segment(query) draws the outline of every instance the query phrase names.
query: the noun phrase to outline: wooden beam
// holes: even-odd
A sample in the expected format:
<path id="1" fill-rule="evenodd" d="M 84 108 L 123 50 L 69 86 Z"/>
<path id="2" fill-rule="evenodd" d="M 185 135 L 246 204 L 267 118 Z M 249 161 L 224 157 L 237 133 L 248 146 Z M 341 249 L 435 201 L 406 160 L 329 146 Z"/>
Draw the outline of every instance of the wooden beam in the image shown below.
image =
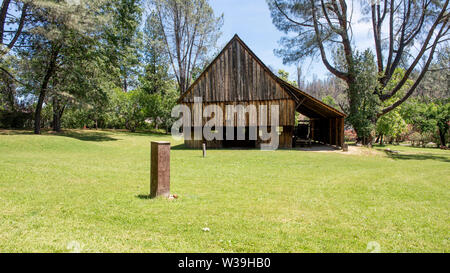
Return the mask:
<path id="1" fill-rule="evenodd" d="M 296 110 L 305 102 L 306 98 L 305 96 L 296 106 L 295 108 Z"/>
<path id="2" fill-rule="evenodd" d="M 329 119 L 329 137 L 328 135 L 329 144 L 332 145 L 332 138 L 333 140 L 332 135 L 332 119 Z"/>
<path id="3" fill-rule="evenodd" d="M 340 146 L 339 143 L 339 131 L 338 118 L 336 118 L 335 121 L 335 144 L 336 146 Z"/>

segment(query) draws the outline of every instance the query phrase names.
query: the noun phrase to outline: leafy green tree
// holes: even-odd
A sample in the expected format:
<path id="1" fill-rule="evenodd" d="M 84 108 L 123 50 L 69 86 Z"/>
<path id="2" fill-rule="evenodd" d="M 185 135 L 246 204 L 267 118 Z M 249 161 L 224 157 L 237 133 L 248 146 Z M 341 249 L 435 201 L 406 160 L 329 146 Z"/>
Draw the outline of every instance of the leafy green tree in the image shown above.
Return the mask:
<path id="1" fill-rule="evenodd" d="M 447 137 L 449 129 L 450 117 L 450 99 L 448 98 L 436 102 L 431 105 L 429 110 L 430 112 L 431 117 L 436 121 L 436 123 L 438 130 L 439 135 L 440 143 L 441 146 L 445 147 L 447 143 Z"/>
<path id="2" fill-rule="evenodd" d="M 137 128 L 143 126 L 145 119 L 144 106 L 142 96 L 142 91 L 139 89 L 132 90 L 128 92 L 124 92 L 119 89 L 115 89 L 113 95 L 111 104 L 113 113 L 115 113 L 116 117 L 116 121 L 119 127 L 123 126 L 132 132 L 135 132 Z"/>
<path id="3" fill-rule="evenodd" d="M 14 64 L 17 60 L 16 56 L 11 55 L 3 58 L 3 64 L 9 67 L 10 71 L 6 71 L 0 70 L 0 110 L 4 110 L 15 111 L 17 106 L 16 95 L 16 91 L 17 83 L 14 78 L 10 76 L 9 72 L 10 73 L 16 74 L 14 70 Z"/>
<path id="4" fill-rule="evenodd" d="M 395 109 L 384 115 L 380 117 L 377 121 L 376 127 L 376 131 L 380 139 L 380 144 L 383 145 L 384 143 L 384 137 L 390 137 L 392 141 L 401 135 L 407 131 L 407 125 L 401 114 L 403 104 Z M 403 88 L 392 98 L 382 103 L 385 106 L 392 104 L 396 100 L 403 96 L 408 89 L 413 83 L 413 80 L 408 80 L 405 84 Z M 392 77 L 392 79 L 386 88 L 389 90 L 391 88 L 395 88 L 396 84 L 404 77 L 405 69 L 397 68 Z"/>
<path id="5" fill-rule="evenodd" d="M 116 85 L 121 87 L 124 92 L 128 91 L 130 87 L 137 87 L 137 79 L 139 63 L 139 50 L 142 45 L 141 36 L 139 29 L 142 13 L 142 0 L 114 0 L 109 2 L 105 9 L 107 14 L 111 17 L 109 25 L 104 29 L 105 37 L 102 47 L 111 65 L 108 69 L 112 75 L 118 75 L 115 79 Z"/>
<path id="6" fill-rule="evenodd" d="M 286 71 L 282 69 L 279 69 L 277 73 L 279 78 L 280 78 L 286 82 L 294 86 L 297 86 L 297 82 L 295 81 L 290 81 L 289 78 L 289 72 Z"/>
<path id="7" fill-rule="evenodd" d="M 144 71 L 140 78 L 140 88 L 145 92 L 149 94 L 162 93 L 169 88 L 169 82 L 172 77 L 169 73 L 170 61 L 168 56 L 165 50 L 165 46 L 163 33 L 158 21 L 156 13 L 153 10 L 146 19 L 143 35 L 144 39 L 143 54 L 142 52 L 143 59 L 142 63 L 144 66 Z"/>
<path id="8" fill-rule="evenodd" d="M 150 117 L 154 124 L 156 128 L 163 128 L 167 134 L 169 132 L 172 125 L 175 120 L 171 116 L 171 112 L 173 108 L 176 104 L 179 96 L 176 86 L 174 82 L 172 82 L 170 87 L 163 93 L 159 93 L 147 94 L 144 96 L 145 106 L 144 112 L 146 117 Z"/>
<path id="9" fill-rule="evenodd" d="M 372 141 L 373 133 L 375 129 L 376 113 L 378 114 L 380 102 L 378 97 L 371 92 L 377 87 L 376 66 L 374 62 L 374 57 L 370 50 L 367 50 L 362 53 L 357 52 L 354 54 L 352 68 L 356 76 L 353 84 L 348 86 L 345 92 L 347 97 L 348 102 L 347 106 L 344 110 L 348 115 L 347 120 L 353 127 L 357 133 L 359 139 L 363 144 L 367 144 Z M 346 66 L 346 62 L 341 62 L 341 64 L 337 63 L 337 67 Z"/>
<path id="10" fill-rule="evenodd" d="M 449 86 L 450 74 L 450 47 L 443 47 L 438 53 L 436 61 L 430 65 L 430 69 L 425 75 L 418 89 L 418 93 L 413 100 L 407 103 L 405 108 L 401 110 L 402 115 L 407 119 L 408 123 L 412 124 L 422 135 L 423 140 L 423 135 L 432 134 L 437 132 L 438 138 L 441 146 L 445 146 L 447 142 L 448 126 L 450 120 L 449 115 L 449 102 L 450 90 Z"/>
<path id="11" fill-rule="evenodd" d="M 55 108 L 54 99 L 56 97 L 63 110 L 60 117 L 61 126 L 69 128 L 82 128 L 85 126 L 92 128 L 106 128 L 107 124 L 107 113 L 111 103 L 112 94 L 117 87 L 110 81 L 108 76 L 102 68 L 104 64 L 97 59 L 97 61 L 84 60 L 85 66 L 76 66 L 75 69 L 80 69 L 81 71 L 74 70 L 75 73 L 70 73 L 68 78 L 65 79 L 66 84 L 55 86 L 51 93 L 53 108 Z M 52 125 L 55 126 L 55 118 Z"/>
<path id="12" fill-rule="evenodd" d="M 328 95 L 324 97 L 322 97 L 322 101 L 328 105 L 333 106 L 331 107 L 337 108 L 338 106 L 335 100 L 332 96 Z"/>
<path id="13" fill-rule="evenodd" d="M 66 108 L 72 105 L 82 105 L 89 106 L 88 109 L 93 110 L 104 103 L 107 98 L 107 91 L 115 86 L 108 84 L 109 77 L 103 69 L 105 64 L 101 54 L 97 49 L 97 42 L 89 42 L 79 41 L 74 36 L 71 45 L 63 47 L 60 54 L 63 61 L 58 67 L 52 80 L 48 95 L 52 102 L 54 112 L 53 115 L 53 131 L 60 131 L 61 127 L 61 118 Z M 95 116 L 95 112 L 91 112 L 91 115 L 96 124 L 98 120 Z"/>
<path id="14" fill-rule="evenodd" d="M 42 108 L 44 104 L 48 99 L 48 95 L 53 86 L 56 86 L 59 79 L 55 77 L 59 71 L 63 70 L 69 61 L 78 58 L 85 59 L 83 48 L 91 44 L 95 44 L 98 40 L 99 28 L 104 22 L 105 17 L 99 15 L 99 11 L 104 6 L 105 0 L 97 0 L 86 3 L 83 0 L 76 4 L 55 0 L 42 1 L 34 2 L 30 7 L 33 25 L 27 30 L 26 41 L 26 46 L 17 50 L 18 54 L 23 60 L 25 69 L 23 69 L 21 77 L 26 81 L 25 89 L 36 95 L 38 99 L 36 104 L 35 113 L 35 120 L 34 133 L 40 134 Z M 76 57 L 66 58 L 70 55 L 76 55 Z"/>
<path id="15" fill-rule="evenodd" d="M 380 137 L 380 145 L 384 145 L 384 137 L 387 136 L 392 139 L 396 139 L 400 135 L 404 133 L 407 129 L 407 125 L 405 121 L 399 112 L 400 111 L 391 111 L 390 113 L 381 117 L 377 122 L 376 126 L 376 130 Z"/>
<path id="16" fill-rule="evenodd" d="M 86 107 L 78 107 L 74 105 L 71 105 L 66 108 L 65 114 L 61 119 L 62 126 L 65 128 L 77 129 L 82 128 L 85 126 L 91 126 L 91 120 L 88 115 L 88 108 Z"/>
<path id="17" fill-rule="evenodd" d="M 450 99 L 444 99 L 436 100 L 433 102 L 422 102 L 417 99 L 412 100 L 405 105 L 404 109 L 402 109 L 402 114 L 407 122 L 413 125 L 416 130 L 423 136 L 432 134 L 437 132 L 439 137 L 440 145 L 445 147 L 447 143 L 447 137 L 449 129 L 450 115 Z"/>
<path id="18" fill-rule="evenodd" d="M 289 72 L 285 71 L 286 70 L 279 69 L 278 72 L 278 77 L 279 77 L 285 81 L 289 81 Z"/>
<path id="19" fill-rule="evenodd" d="M 144 116 L 154 123 L 155 128 L 164 128 L 167 133 L 173 122 L 171 115 L 171 111 L 174 106 L 179 95 L 176 89 L 176 85 L 173 79 L 173 76 L 169 74 L 170 64 L 170 58 L 167 52 L 163 30 L 160 25 L 158 17 L 155 11 L 151 11 L 147 18 L 143 33 L 144 41 L 144 49 L 143 56 L 144 72 L 140 79 L 141 84 L 140 88 L 142 92 L 141 97 L 141 101 L 144 107 Z"/>

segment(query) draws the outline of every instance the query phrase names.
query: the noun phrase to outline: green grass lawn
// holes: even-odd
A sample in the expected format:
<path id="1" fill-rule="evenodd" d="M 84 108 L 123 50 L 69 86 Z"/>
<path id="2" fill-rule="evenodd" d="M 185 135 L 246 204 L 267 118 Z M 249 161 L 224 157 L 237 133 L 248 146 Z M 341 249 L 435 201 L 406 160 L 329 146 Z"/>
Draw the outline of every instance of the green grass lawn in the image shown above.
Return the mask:
<path id="1" fill-rule="evenodd" d="M 0 131 L 0 252 L 69 252 L 73 245 L 80 244 L 82 252 L 367 252 L 368 242 L 378 242 L 382 252 L 450 252 L 450 151 L 395 146 L 389 148 L 401 151 L 399 155 L 389 156 L 380 151 L 377 155 L 353 155 L 340 152 L 309 152 L 290 150 L 271 152 L 255 150 L 209 150 L 206 158 L 201 158 L 201 151 L 183 149 L 180 142 L 172 142 L 171 163 L 171 191 L 180 195 L 179 199 L 172 201 L 165 199 L 148 199 L 149 190 L 150 140 L 170 140 L 169 136 L 107 131 L 71 131 L 58 135 L 46 134 L 38 136 L 25 132 Z M 207 227 L 209 232 L 201 230 Z"/>

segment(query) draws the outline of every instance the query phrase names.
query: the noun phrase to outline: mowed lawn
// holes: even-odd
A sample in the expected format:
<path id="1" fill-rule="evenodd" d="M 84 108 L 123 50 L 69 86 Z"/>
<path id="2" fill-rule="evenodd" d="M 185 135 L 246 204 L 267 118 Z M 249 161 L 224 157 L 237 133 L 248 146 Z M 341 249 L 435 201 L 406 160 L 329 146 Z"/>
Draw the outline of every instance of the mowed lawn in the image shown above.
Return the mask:
<path id="1" fill-rule="evenodd" d="M 71 131 L 58 135 L 46 133 L 38 137 L 27 132 L 0 131 L 0 252 L 67 252 L 71 251 L 94 252 L 367 252 L 374 249 L 368 246 L 379 245 L 381 252 L 450 252 L 450 152 L 434 149 L 390 147 L 400 151 L 399 156 L 389 157 L 381 151 L 374 155 L 353 155 L 340 152 L 308 152 L 293 150 L 281 150 L 274 152 L 254 150 L 209 150 L 206 158 L 202 158 L 201 151 L 183 149 L 180 142 L 172 141 L 169 136 L 107 131 Z M 171 140 L 171 190 L 181 196 L 178 200 L 148 199 L 149 190 L 150 140 Z"/>

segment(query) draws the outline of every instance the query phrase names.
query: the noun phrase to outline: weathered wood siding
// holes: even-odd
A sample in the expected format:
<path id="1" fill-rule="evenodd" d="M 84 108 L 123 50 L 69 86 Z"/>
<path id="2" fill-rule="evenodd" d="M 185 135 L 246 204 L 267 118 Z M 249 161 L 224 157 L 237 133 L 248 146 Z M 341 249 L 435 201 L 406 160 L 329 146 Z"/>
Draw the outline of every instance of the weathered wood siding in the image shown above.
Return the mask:
<path id="1" fill-rule="evenodd" d="M 295 102 L 292 100 L 283 99 L 281 100 L 252 101 L 250 102 L 203 102 L 201 105 L 201 109 L 194 109 L 194 103 L 182 103 L 190 108 L 192 114 L 191 117 L 191 124 L 193 125 L 196 114 L 194 114 L 194 110 L 203 112 L 205 107 L 212 106 L 218 111 L 217 107 L 223 110 L 223 118 L 221 121 L 219 117 L 214 116 L 207 118 L 203 117 L 201 126 L 204 126 L 206 122 L 212 120 L 218 125 L 226 126 L 227 120 L 233 118 L 235 127 L 238 125 L 237 114 L 228 113 L 226 105 L 241 105 L 247 108 L 249 104 L 255 106 L 256 110 L 256 117 L 248 114 L 245 115 L 244 126 L 248 126 L 258 124 L 259 118 L 262 113 L 260 113 L 260 106 L 267 106 L 267 124 L 268 126 L 272 125 L 271 120 L 271 114 L 270 107 L 273 105 L 279 105 L 279 115 L 278 126 L 295 126 Z"/>
<path id="2" fill-rule="evenodd" d="M 194 140 L 194 128 L 191 131 L 191 140 L 185 140 L 185 146 L 189 148 L 197 149 L 201 149 L 203 143 L 206 143 L 208 149 L 215 148 L 222 148 L 224 141 L 220 140 L 207 141 L 203 139 L 201 140 Z M 279 126 L 283 128 L 279 135 L 279 148 L 292 148 L 293 137 L 294 131 L 294 126 Z M 262 144 L 270 142 L 261 140 L 259 129 L 257 132 L 257 139 L 255 142 L 255 148 L 260 148 Z M 227 129 L 223 128 L 224 139 Z M 238 130 L 235 127 L 234 130 Z M 270 129 L 267 130 L 270 132 Z"/>
<path id="3" fill-rule="evenodd" d="M 183 100 L 184 103 L 194 102 L 194 97 L 202 97 L 203 101 L 208 102 L 237 102 L 260 101 L 287 100 L 293 99 L 283 89 L 279 83 L 269 74 L 265 67 L 260 64 L 235 38 L 221 53 L 193 85 L 191 92 L 187 93 Z"/>

